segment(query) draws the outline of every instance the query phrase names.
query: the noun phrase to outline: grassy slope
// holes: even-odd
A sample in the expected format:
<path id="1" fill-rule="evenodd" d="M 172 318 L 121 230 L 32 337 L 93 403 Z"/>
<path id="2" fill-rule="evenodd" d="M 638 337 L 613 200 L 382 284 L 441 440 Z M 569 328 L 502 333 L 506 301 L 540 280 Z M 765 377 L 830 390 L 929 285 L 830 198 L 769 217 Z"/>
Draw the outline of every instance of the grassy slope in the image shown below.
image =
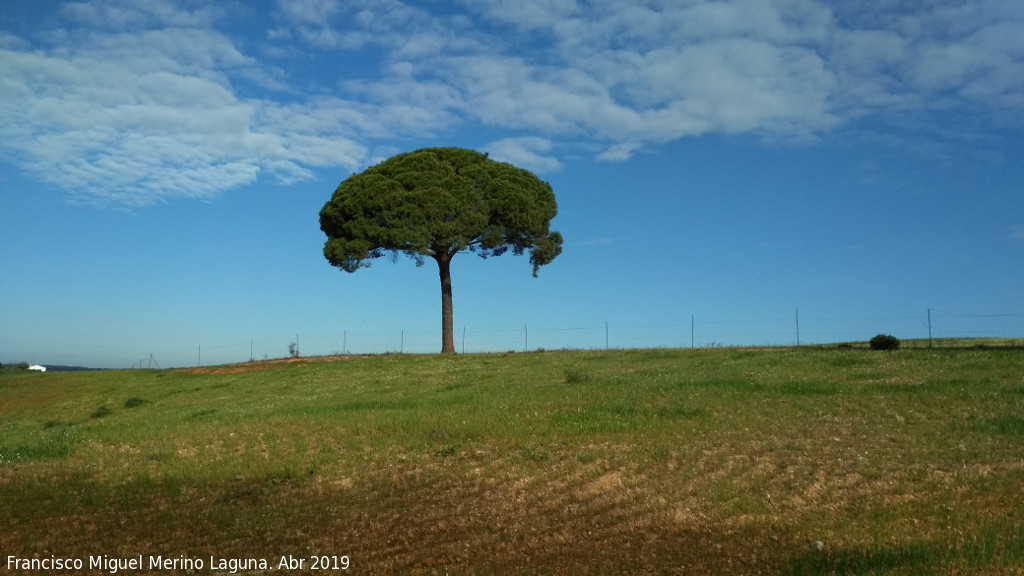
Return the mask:
<path id="1" fill-rule="evenodd" d="M 0 378 L 0 514 L 13 528 L 0 531 L 0 551 L 15 555 L 246 557 L 347 554 L 358 574 L 609 574 L 1024 573 L 1024 352 L 1017 350 L 910 350 L 884 354 L 860 350 L 728 350 L 567 352 L 448 357 L 393 356 L 232 366 L 199 370 L 6 375 Z"/>

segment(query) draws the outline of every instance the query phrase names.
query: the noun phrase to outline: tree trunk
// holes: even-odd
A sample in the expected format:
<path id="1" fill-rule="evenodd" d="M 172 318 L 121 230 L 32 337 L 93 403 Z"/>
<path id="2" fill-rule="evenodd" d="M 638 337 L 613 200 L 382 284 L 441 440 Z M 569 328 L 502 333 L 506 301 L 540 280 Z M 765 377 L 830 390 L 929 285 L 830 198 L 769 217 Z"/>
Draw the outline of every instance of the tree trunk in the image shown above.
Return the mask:
<path id="1" fill-rule="evenodd" d="M 453 327 L 453 319 L 452 288 L 450 270 L 450 264 L 451 256 L 443 255 L 436 258 L 439 268 L 439 273 L 441 285 L 442 303 L 442 354 L 455 354 Z"/>

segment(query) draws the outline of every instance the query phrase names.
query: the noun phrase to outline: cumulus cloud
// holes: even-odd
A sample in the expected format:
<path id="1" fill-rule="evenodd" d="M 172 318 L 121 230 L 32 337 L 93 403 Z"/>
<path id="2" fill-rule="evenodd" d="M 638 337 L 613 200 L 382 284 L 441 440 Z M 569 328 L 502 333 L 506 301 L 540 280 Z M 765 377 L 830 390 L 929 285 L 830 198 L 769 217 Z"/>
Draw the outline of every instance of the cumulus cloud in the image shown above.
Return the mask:
<path id="1" fill-rule="evenodd" d="M 425 10 L 397 0 L 278 0 L 277 4 L 283 23 L 283 28 L 275 29 L 274 35 L 285 38 L 290 37 L 292 32 L 306 43 L 321 49 L 333 48 L 347 50 L 361 49 L 367 46 L 385 46 L 399 52 L 413 53 L 433 50 L 454 40 L 455 36 L 444 28 L 435 26 L 436 20 Z"/>
<path id="2" fill-rule="evenodd" d="M 165 28 L 129 34 L 100 34 L 48 51 L 0 50 L 0 66 L 4 77 L 0 107 L 0 146 L 41 180 L 66 188 L 77 203 L 144 206 L 180 197 L 201 198 L 253 183 L 261 173 L 287 183 L 313 177 L 308 166 L 360 166 L 366 149 L 355 141 L 361 126 L 372 123 L 356 105 L 337 100 L 328 103 L 306 102 L 296 110 L 265 99 L 242 99 L 232 82 L 236 72 L 254 69 L 254 61 L 242 55 L 226 37 L 208 29 Z M 91 17 L 82 5 L 70 9 L 77 18 Z"/>
<path id="3" fill-rule="evenodd" d="M 316 168 L 358 169 L 379 156 L 370 152 L 475 126 L 518 135 L 497 140 L 487 147 L 495 156 L 547 173 L 561 168 L 556 151 L 602 150 L 594 159 L 625 163 L 641 148 L 706 133 L 761 135 L 771 140 L 810 139 L 863 117 L 902 118 L 908 110 L 923 117 L 955 108 L 1018 123 L 1024 104 L 1024 5 L 999 0 L 935 1 L 907 10 L 899 3 L 856 0 L 836 4 L 813 0 L 723 0 L 667 3 L 654 0 L 534 1 L 485 0 L 443 10 L 399 0 L 280 0 L 266 21 L 241 5 L 171 0 L 136 3 L 119 0 L 85 0 L 62 5 L 51 28 L 29 36 L 0 31 L 0 148 L 10 163 L 69 190 L 80 201 L 145 205 L 179 197 L 205 197 L 267 177 L 285 184 L 315 177 Z"/>
<path id="4" fill-rule="evenodd" d="M 837 96 L 838 102 L 859 108 L 861 113 L 913 110 L 941 110 L 962 106 L 995 113 L 1021 110 L 1024 102 L 1024 5 L 993 0 L 976 0 L 968 2 L 932 2 L 910 13 L 902 12 L 898 5 L 860 1 L 834 5 L 839 19 L 849 26 L 837 26 L 831 42 L 827 44 L 830 67 L 835 70 L 845 92 Z"/>
<path id="5" fill-rule="evenodd" d="M 484 0 L 479 2 L 473 2 L 471 7 L 485 14 L 489 19 L 513 25 L 522 29 L 545 29 L 567 17 L 571 17 L 579 13 L 581 9 L 575 0 Z"/>
<path id="6" fill-rule="evenodd" d="M 614 145 L 597 156 L 598 160 L 610 162 L 624 162 L 630 159 L 639 147 L 640 149 L 640 144 L 631 142 L 627 142 Z"/>
<path id="7" fill-rule="evenodd" d="M 298 24 L 321 25 L 329 20 L 340 11 L 340 4 L 338 0 L 287 0 L 278 2 L 278 7 L 287 19 Z"/>
<path id="8" fill-rule="evenodd" d="M 170 0 L 148 0 L 142 3 L 128 2 L 121 0 L 91 0 L 93 1 L 69 2 L 62 5 L 59 10 L 62 15 L 73 21 L 92 27 L 121 31 L 142 29 L 157 26 L 192 27 L 207 27 L 225 15 L 223 10 L 213 3 L 188 8 Z"/>
<path id="9" fill-rule="evenodd" d="M 504 139 L 488 144 L 484 148 L 494 160 L 510 163 L 539 173 L 546 173 L 560 170 L 562 165 L 556 158 L 546 155 L 553 147 L 552 143 L 544 138 L 532 137 L 517 137 Z"/>

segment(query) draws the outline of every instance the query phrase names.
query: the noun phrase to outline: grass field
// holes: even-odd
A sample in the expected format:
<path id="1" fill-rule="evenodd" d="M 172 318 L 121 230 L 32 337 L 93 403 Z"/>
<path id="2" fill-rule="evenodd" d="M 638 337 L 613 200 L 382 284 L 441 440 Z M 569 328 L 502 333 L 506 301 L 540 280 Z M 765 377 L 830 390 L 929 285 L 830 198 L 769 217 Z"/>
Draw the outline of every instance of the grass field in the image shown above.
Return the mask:
<path id="1" fill-rule="evenodd" d="M 124 371 L 56 374 L 8 373 L 0 377 L 0 546 L 4 558 L 144 558 L 202 559 L 204 567 L 194 570 L 122 570 L 117 573 L 228 574 L 217 559 L 266 559 L 269 567 L 235 573 L 480 574 L 1024 574 L 1024 351 L 1017 349 L 907 350 L 876 352 L 860 349 L 714 349 L 519 353 L 449 357 L 397 355 L 255 363 L 175 371 Z M 312 556 L 342 557 L 350 563 L 347 571 L 310 571 Z M 301 570 L 276 570 L 282 555 L 306 560 Z M 13 569 L 6 563 L 0 574 L 55 574 Z"/>

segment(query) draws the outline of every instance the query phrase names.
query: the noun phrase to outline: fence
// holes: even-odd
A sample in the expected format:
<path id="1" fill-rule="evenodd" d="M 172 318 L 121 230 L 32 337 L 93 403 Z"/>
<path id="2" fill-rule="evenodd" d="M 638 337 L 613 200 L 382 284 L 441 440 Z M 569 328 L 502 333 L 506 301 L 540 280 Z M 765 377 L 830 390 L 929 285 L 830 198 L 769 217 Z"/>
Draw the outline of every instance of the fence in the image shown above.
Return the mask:
<path id="1" fill-rule="evenodd" d="M 792 316 L 763 319 L 706 319 L 695 315 L 662 323 L 633 325 L 599 322 L 587 326 L 565 327 L 535 326 L 455 327 L 456 351 L 471 353 L 567 349 L 644 348 L 701 348 L 727 346 L 794 346 L 866 341 L 878 333 L 890 334 L 902 340 L 915 340 L 916 345 L 949 346 L 952 339 L 988 338 L 987 345 L 1024 346 L 1024 314 L 973 315 L 927 310 L 918 315 L 877 317 L 826 317 L 804 316 L 794 309 Z M 271 339 L 252 339 L 234 343 L 211 345 L 198 344 L 192 349 L 158 351 L 146 354 L 133 365 L 137 367 L 212 365 L 287 357 L 293 350 L 303 357 L 343 354 L 434 353 L 440 350 L 440 330 L 418 331 L 398 329 L 386 331 L 343 330 L 328 334 L 299 334 Z"/>

